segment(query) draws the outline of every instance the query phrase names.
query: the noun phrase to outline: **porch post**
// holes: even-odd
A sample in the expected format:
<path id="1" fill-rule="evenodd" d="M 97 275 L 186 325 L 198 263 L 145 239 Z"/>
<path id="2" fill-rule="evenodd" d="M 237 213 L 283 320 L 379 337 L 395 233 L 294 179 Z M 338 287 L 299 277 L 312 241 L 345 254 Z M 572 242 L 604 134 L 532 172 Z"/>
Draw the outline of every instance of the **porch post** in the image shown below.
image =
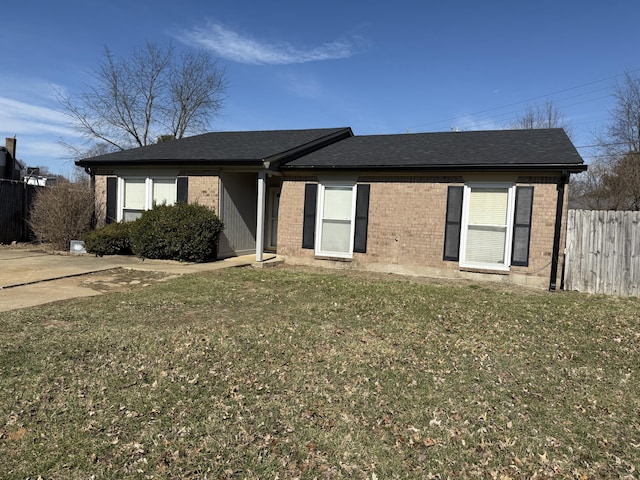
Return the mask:
<path id="1" fill-rule="evenodd" d="M 256 240 L 256 262 L 263 262 L 264 241 L 265 209 L 265 194 L 266 190 L 265 186 L 266 182 L 266 171 L 262 171 L 258 172 L 257 213 Z"/>

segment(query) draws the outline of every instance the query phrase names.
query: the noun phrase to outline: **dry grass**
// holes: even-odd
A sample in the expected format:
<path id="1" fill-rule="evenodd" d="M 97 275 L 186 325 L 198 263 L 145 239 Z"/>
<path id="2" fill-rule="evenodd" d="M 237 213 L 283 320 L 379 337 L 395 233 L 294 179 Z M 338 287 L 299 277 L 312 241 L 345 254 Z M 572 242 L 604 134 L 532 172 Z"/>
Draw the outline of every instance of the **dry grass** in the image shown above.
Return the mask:
<path id="1" fill-rule="evenodd" d="M 551 293 L 484 285 L 414 282 L 389 278 L 277 269 L 255 271 L 245 269 L 184 277 L 126 292 L 0 315 L 0 478 L 378 478 L 636 478 L 640 455 L 640 324 L 638 299 L 620 299 L 569 293 Z"/>

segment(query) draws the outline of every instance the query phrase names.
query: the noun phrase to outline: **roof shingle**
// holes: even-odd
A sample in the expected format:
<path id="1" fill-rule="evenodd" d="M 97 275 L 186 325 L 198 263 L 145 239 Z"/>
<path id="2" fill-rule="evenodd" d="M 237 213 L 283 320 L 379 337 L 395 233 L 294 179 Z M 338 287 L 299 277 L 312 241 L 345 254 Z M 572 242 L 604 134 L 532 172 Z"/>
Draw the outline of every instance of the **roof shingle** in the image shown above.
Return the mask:
<path id="1" fill-rule="evenodd" d="M 336 135 L 353 135 L 349 127 L 337 128 L 294 130 L 218 132 L 213 132 L 102 155 L 81 160 L 75 163 L 80 166 L 107 165 L 142 165 L 177 163 L 216 164 L 215 163 L 256 164 L 274 157 L 284 155 L 288 152 Z"/>
<path id="2" fill-rule="evenodd" d="M 424 168 L 428 169 L 441 168 L 497 168 L 506 166 L 523 167 L 538 167 L 550 166 L 583 169 L 583 161 L 563 129 L 537 129 L 535 130 L 505 130 L 360 136 L 351 137 L 287 163 L 281 168 L 292 169 L 355 169 Z"/>

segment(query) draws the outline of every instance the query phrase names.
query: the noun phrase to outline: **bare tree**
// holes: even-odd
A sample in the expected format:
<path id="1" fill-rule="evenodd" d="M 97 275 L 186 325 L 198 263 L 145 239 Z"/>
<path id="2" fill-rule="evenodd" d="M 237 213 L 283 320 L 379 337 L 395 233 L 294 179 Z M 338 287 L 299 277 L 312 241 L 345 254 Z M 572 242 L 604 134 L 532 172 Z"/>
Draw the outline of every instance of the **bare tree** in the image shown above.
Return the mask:
<path id="1" fill-rule="evenodd" d="M 524 113 L 516 118 L 516 120 L 511 126 L 512 128 L 519 129 L 559 128 L 563 128 L 571 138 L 572 132 L 572 127 L 566 120 L 564 115 L 558 108 L 553 101 L 548 100 L 543 104 L 527 105 Z"/>
<path id="2" fill-rule="evenodd" d="M 614 157 L 621 157 L 630 152 L 635 153 L 640 152 L 640 77 L 627 72 L 624 76 L 624 81 L 615 85 L 613 95 L 615 102 L 614 106 L 609 112 L 611 120 L 602 133 L 595 136 L 604 154 Z"/>
<path id="3" fill-rule="evenodd" d="M 602 159 L 595 159 L 589 165 L 587 171 L 571 176 L 569 194 L 569 208 L 592 210 L 610 210 L 614 209 L 614 200 L 608 188 L 609 184 L 605 184 L 605 179 L 611 177 L 611 168 L 610 163 Z"/>
<path id="4" fill-rule="evenodd" d="M 602 132 L 596 135 L 596 141 L 599 146 L 599 159 L 597 168 L 590 167 L 593 171 L 593 176 L 599 176 L 597 184 L 593 184 L 583 192 L 583 198 L 601 198 L 607 209 L 620 210 L 640 210 L 640 77 L 627 72 L 622 83 L 617 83 L 613 90 L 614 106 L 609 112 L 611 118 L 609 123 Z"/>
<path id="5" fill-rule="evenodd" d="M 604 177 L 603 182 L 605 189 L 610 195 L 613 210 L 631 210 L 636 211 L 640 210 L 640 154 L 636 152 L 630 152 L 615 162 L 611 170 L 611 174 Z"/>
<path id="6" fill-rule="evenodd" d="M 75 97 L 59 92 L 59 100 L 75 129 L 90 142 L 94 142 L 89 151 L 99 144 L 101 149 L 118 150 L 155 143 L 160 136 L 170 136 L 177 138 L 205 131 L 209 126 L 209 121 L 222 109 L 227 84 L 224 72 L 208 52 L 201 50 L 196 52 L 190 51 L 177 55 L 172 44 L 164 47 L 148 42 L 144 47 L 135 49 L 129 58 L 116 58 L 107 47 L 102 60 L 93 72 L 95 83 Z"/>

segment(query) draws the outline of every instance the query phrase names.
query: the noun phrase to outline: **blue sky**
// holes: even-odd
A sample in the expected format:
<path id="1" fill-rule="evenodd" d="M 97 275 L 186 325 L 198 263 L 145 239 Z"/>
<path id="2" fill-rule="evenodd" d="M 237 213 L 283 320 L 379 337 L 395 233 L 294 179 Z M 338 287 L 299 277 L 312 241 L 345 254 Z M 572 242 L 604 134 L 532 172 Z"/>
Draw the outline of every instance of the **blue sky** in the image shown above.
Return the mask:
<path id="1" fill-rule="evenodd" d="M 207 47 L 217 57 L 229 83 L 224 109 L 211 125 L 214 131 L 335 127 L 350 126 L 356 135 L 505 128 L 530 104 L 552 100 L 573 127 L 575 143 L 587 161 L 592 153 L 593 133 L 609 121 L 609 110 L 613 105 L 612 88 L 624 72 L 640 70 L 640 39 L 637 34 L 640 4 L 637 0 L 470 1 L 436 2 L 411 0 L 381 1 L 192 1 L 78 0 L 38 1 L 23 0 L 2 5 L 0 43 L 3 47 L 0 71 L 0 138 L 17 135 L 17 157 L 28 165 L 43 165 L 58 173 L 71 174 L 72 163 L 58 142 L 79 143 L 60 110 L 54 94 L 55 87 L 72 95 L 92 81 L 90 74 L 107 45 L 115 55 L 126 55 L 147 41 L 162 43 L 172 42 L 179 48 Z"/>

